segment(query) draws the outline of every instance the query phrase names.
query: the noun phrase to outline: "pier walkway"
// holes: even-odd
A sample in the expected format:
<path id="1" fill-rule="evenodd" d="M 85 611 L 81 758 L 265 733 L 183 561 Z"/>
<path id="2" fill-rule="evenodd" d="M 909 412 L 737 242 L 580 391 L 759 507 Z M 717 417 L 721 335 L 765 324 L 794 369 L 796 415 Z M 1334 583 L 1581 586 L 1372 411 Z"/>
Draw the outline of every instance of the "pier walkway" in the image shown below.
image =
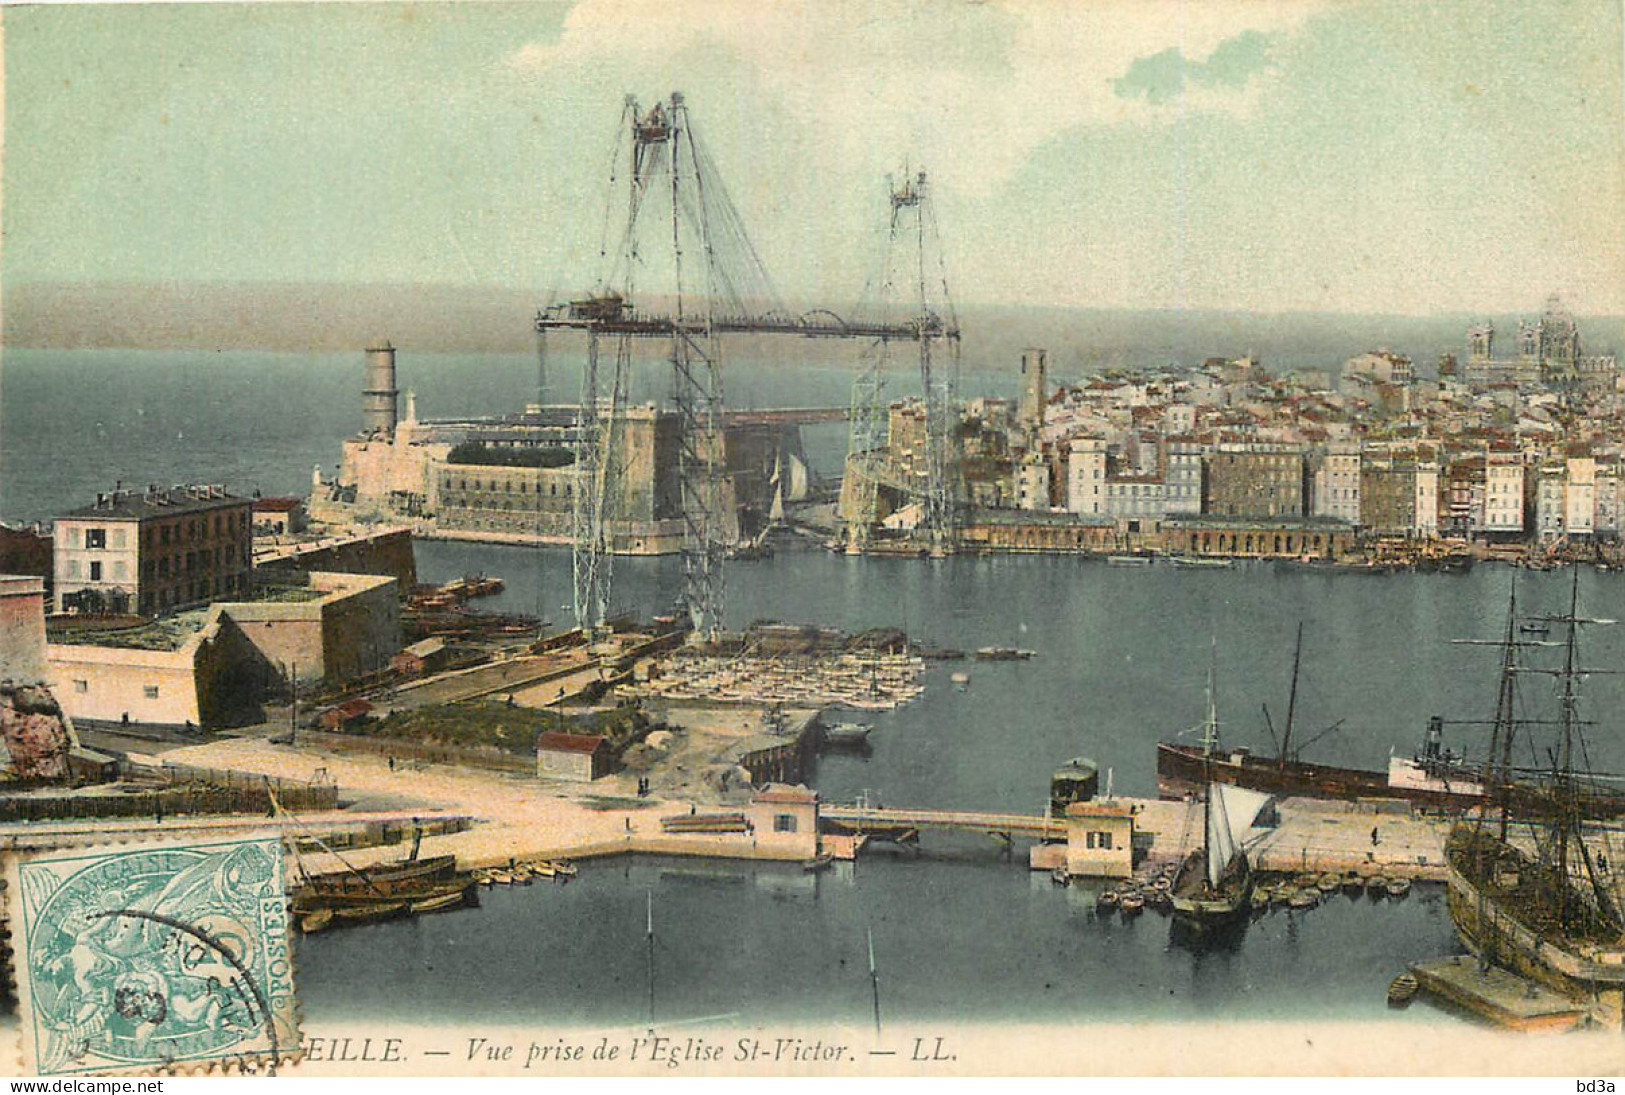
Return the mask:
<path id="1" fill-rule="evenodd" d="M 1061 839 L 1067 834 L 1064 821 L 1041 816 L 977 811 L 952 811 L 899 808 L 877 808 L 824 804 L 820 811 L 820 820 L 861 834 L 906 832 L 924 829 L 987 833 L 1008 839 L 1016 835 Z"/>

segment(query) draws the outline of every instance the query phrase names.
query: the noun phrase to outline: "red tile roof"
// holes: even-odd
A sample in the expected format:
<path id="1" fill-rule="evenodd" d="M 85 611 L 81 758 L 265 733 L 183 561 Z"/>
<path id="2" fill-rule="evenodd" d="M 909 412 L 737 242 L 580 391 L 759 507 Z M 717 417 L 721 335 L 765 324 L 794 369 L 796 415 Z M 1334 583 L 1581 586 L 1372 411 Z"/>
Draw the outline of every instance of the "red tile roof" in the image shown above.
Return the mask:
<path id="1" fill-rule="evenodd" d="M 303 499 L 295 497 L 279 496 L 269 496 L 255 499 L 252 504 L 253 512 L 290 512 L 303 504 Z"/>
<path id="2" fill-rule="evenodd" d="M 536 742 L 537 749 L 558 752 L 593 753 L 606 744 L 606 739 L 600 735 L 587 735 L 553 731 L 546 731 L 539 735 Z"/>

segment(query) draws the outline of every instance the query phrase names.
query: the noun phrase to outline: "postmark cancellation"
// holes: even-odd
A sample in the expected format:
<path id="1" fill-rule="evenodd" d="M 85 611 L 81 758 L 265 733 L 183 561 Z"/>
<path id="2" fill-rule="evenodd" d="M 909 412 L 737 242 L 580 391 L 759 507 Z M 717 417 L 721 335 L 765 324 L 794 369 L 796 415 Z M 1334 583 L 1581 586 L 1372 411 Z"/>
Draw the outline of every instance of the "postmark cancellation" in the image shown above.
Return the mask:
<path id="1" fill-rule="evenodd" d="M 296 1052 L 299 1038 L 281 840 L 274 833 L 226 840 L 130 845 L 18 854 L 8 864 L 13 956 L 25 1069 L 40 1075 L 159 1070 L 196 1071 L 215 1068 L 270 1069 Z"/>

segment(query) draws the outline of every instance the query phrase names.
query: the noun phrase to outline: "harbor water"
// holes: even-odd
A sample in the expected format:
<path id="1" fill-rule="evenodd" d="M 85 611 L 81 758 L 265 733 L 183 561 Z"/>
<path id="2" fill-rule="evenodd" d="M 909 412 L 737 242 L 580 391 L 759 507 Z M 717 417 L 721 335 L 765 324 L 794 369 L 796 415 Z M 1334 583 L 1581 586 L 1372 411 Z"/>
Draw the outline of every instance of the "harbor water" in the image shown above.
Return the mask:
<path id="1" fill-rule="evenodd" d="M 427 1022 L 476 1017 L 612 1025 L 646 1019 L 645 916 L 651 893 L 656 922 L 656 1014 L 664 1020 L 720 1016 L 868 1021 L 867 936 L 873 930 L 888 1016 L 899 1019 L 1388 1017 L 1399 1023 L 1453 1022 L 1427 1007 L 1388 1013 L 1382 990 L 1405 963 L 1456 949 L 1440 889 L 1422 884 L 1404 901 L 1336 898 L 1310 913 L 1269 912 L 1229 946 L 1198 954 L 1173 944 L 1159 915 L 1096 917 L 1089 890 L 1059 888 L 987 839 L 926 836 L 922 855 L 885 850 L 820 877 L 785 866 L 635 859 L 584 864 L 576 882 L 484 891 L 482 907 L 301 939 L 301 999 L 311 1023 L 389 1016 Z M 849 801 L 864 793 L 889 805 L 1039 812 L 1052 770 L 1075 755 L 1094 757 L 1119 793 L 1154 795 L 1154 744 L 1199 724 L 1211 661 L 1224 740 L 1268 752 L 1284 725 L 1297 624 L 1305 628 L 1294 737 L 1308 759 L 1377 768 L 1418 744 L 1431 714 L 1445 715 L 1450 747 L 1481 752 L 1494 699 L 1497 651 L 1451 641 L 1499 636 L 1513 573 L 1526 611 L 1553 611 L 1565 605 L 1570 575 L 1481 566 L 1467 575 L 1333 575 L 1257 563 L 1228 569 L 1118 568 L 1079 558 L 858 559 L 807 549 L 727 566 L 729 624 L 770 618 L 856 629 L 893 625 L 940 647 L 1016 646 L 1037 652 L 1030 661 L 933 665 L 921 699 L 896 711 L 850 714 L 875 726 L 870 755 L 824 758 L 811 780 L 826 799 Z M 125 482 L 208 480 L 245 492 L 304 493 L 315 462 L 330 470 L 358 418 L 359 356 L 7 352 L 0 384 L 0 517 L 43 519 Z M 503 577 L 506 591 L 483 605 L 568 622 L 568 552 L 437 542 L 419 545 L 420 577 L 435 583 L 478 572 Z M 422 415 L 497 413 L 535 396 L 534 360 L 450 358 L 411 362 L 403 355 L 402 387 L 417 387 Z M 677 559 L 616 559 L 615 603 L 644 614 L 669 608 L 682 585 Z M 849 369 L 729 385 L 739 405 L 844 404 Z M 1592 766 L 1625 771 L 1625 748 L 1611 714 L 1622 709 L 1622 677 L 1594 676 L 1586 684 Z M 1582 607 L 1593 616 L 1625 617 L 1625 576 L 1580 571 Z M 1625 668 L 1625 632 L 1604 628 L 1587 635 L 1586 664 Z M 808 434 L 815 471 L 832 472 L 843 426 Z M 1006 395 L 1009 375 L 965 386 Z M 964 690 L 949 683 L 953 670 L 970 674 Z M 567 368 L 553 382 L 572 392 Z"/>
<path id="2" fill-rule="evenodd" d="M 988 839 L 926 835 L 921 856 L 884 849 L 822 877 L 784 866 L 638 858 L 586 864 L 575 883 L 485 891 L 481 909 L 302 939 L 307 1011 L 314 1018 L 387 1013 L 425 1021 L 452 1012 L 611 1026 L 646 1018 L 645 902 L 652 893 L 657 923 L 657 1017 L 666 1020 L 734 1015 L 863 1023 L 869 1006 L 865 931 L 874 930 L 888 1013 L 898 1019 L 1097 1019 L 1307 1018 L 1455 1022 L 1431 1007 L 1389 1012 L 1383 991 L 1407 962 L 1458 952 L 1440 886 L 1421 884 L 1401 902 L 1337 896 L 1311 912 L 1270 911 L 1229 944 L 1196 954 L 1175 943 L 1160 915 L 1096 914 L 1091 888 L 1060 889 Z M 1517 573 L 1520 602 L 1530 611 L 1556 610 L 1567 596 L 1569 575 L 1484 566 L 1467 575 L 1326 576 L 1262 564 L 1207 571 L 1031 557 L 863 561 L 812 549 L 729 566 L 730 623 L 773 617 L 856 629 L 894 623 L 939 646 L 1016 645 L 1036 651 L 1031 661 L 947 663 L 927 670 L 925 696 L 896 711 L 850 713 L 875 727 L 869 756 L 833 755 L 820 760 L 812 781 L 827 799 L 848 801 L 863 793 L 890 805 L 1041 811 L 1051 770 L 1077 754 L 1095 757 L 1121 794 L 1154 795 L 1154 744 L 1200 723 L 1209 661 L 1216 660 L 1219 709 L 1227 742 L 1272 750 L 1261 707 L 1283 729 L 1297 622 L 1306 625 L 1294 738 L 1303 741 L 1340 722 L 1303 756 L 1382 768 L 1391 750 L 1414 750 L 1432 712 L 1446 715 L 1452 748 L 1481 751 L 1494 698 L 1495 649 L 1452 644 L 1454 638 L 1495 637 L 1504 621 L 1508 583 Z M 439 542 L 420 545 L 419 565 L 427 581 L 480 572 L 503 575 L 508 587 L 489 607 L 566 614 L 568 553 Z M 681 584 L 675 559 L 616 560 L 617 599 L 626 605 L 668 605 Z M 1621 752 L 1605 714 L 1619 705 L 1616 678 L 1596 677 L 1587 697 L 1603 720 L 1590 744 L 1599 767 Z M 1582 570 L 1582 603 L 1603 617 L 1625 610 L 1625 582 Z M 1601 629 L 1588 647 L 1590 665 L 1620 665 L 1620 636 Z M 954 670 L 971 676 L 963 691 L 948 681 Z"/>

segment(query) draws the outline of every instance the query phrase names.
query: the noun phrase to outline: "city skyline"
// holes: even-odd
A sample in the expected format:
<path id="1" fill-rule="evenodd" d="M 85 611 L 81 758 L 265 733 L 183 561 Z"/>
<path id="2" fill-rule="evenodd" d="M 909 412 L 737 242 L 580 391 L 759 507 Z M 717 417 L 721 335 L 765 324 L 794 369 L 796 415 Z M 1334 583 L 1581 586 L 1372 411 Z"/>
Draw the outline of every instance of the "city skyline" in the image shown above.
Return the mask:
<path id="1" fill-rule="evenodd" d="M 678 6 L 590 0 L 574 5 L 142 6 L 11 9 L 5 13 L 7 100 L 4 278 L 8 289 L 48 283 L 455 284 L 568 295 L 590 286 L 608 189 L 607 167 L 623 94 L 649 102 L 682 89 L 762 258 L 786 298 L 841 308 L 857 298 L 875 263 L 888 173 L 921 166 L 933 176 L 954 297 L 963 303 L 1098 308 L 1377 313 L 1525 313 L 1555 291 L 1580 315 L 1625 313 L 1625 179 L 1619 7 L 1611 4 L 1481 5 L 1438 12 L 1397 4 L 1034 5 Z"/>

